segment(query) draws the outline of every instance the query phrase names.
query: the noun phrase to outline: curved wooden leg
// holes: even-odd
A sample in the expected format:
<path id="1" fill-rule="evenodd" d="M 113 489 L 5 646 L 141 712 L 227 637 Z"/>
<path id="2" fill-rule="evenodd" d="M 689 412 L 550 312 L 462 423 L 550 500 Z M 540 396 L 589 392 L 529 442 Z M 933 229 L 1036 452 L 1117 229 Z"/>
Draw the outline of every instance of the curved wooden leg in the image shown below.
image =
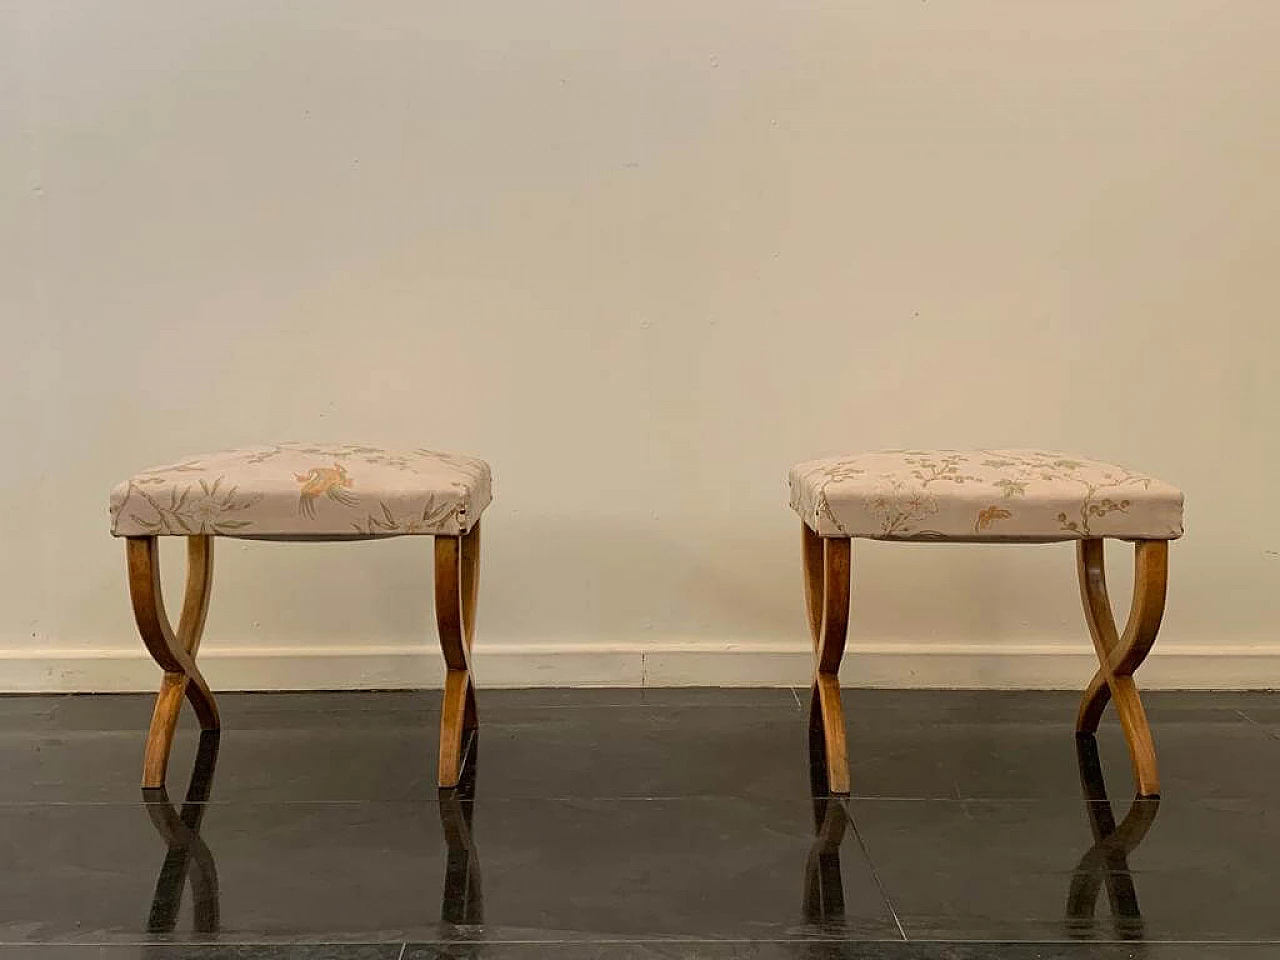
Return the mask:
<path id="1" fill-rule="evenodd" d="M 458 784 L 465 756 L 466 734 L 478 726 L 471 652 L 474 636 L 480 553 L 480 526 L 478 521 L 470 532 L 461 536 L 436 536 L 435 541 L 435 593 L 437 624 L 446 669 L 441 718 L 438 778 L 439 788 L 452 788 Z"/>
<path id="2" fill-rule="evenodd" d="M 1103 539 L 1086 539 L 1078 543 L 1078 574 L 1084 611 L 1100 666 L 1083 695 L 1077 719 L 1077 732 L 1094 734 L 1107 703 L 1113 699 L 1131 754 L 1138 796 L 1157 797 L 1160 789 L 1154 744 L 1133 674 L 1153 647 L 1163 614 L 1167 586 L 1168 542 L 1163 540 L 1138 541 L 1135 545 L 1135 573 L 1132 606 L 1123 634 L 1118 634 L 1106 587 Z"/>
<path id="3" fill-rule="evenodd" d="M 464 634 L 468 653 L 473 646 L 475 630 L 475 616 L 478 597 L 480 554 L 480 522 L 478 519 L 471 531 L 461 539 L 461 582 Z M 468 684 L 463 721 L 464 731 L 474 731 L 478 729 L 478 715 L 475 692 L 474 676 Z"/>
<path id="4" fill-rule="evenodd" d="M 127 537 L 128 576 L 133 610 L 140 635 L 149 652 L 165 672 L 157 695 L 146 746 L 142 784 L 145 789 L 164 785 L 169 755 L 183 696 L 190 700 L 202 728 L 208 730 L 220 728 L 220 721 L 215 700 L 195 662 L 207 614 L 212 581 L 213 537 L 205 535 L 188 537 L 188 567 L 183 606 L 177 635 L 172 629 L 165 608 L 160 579 L 158 537 Z"/>
<path id="5" fill-rule="evenodd" d="M 822 538 L 802 522 L 802 545 L 805 577 L 806 603 L 815 659 L 815 674 L 811 696 L 810 722 L 812 732 L 821 727 L 828 789 L 835 794 L 849 794 L 850 787 L 844 719 L 838 673 L 845 646 L 850 606 L 851 542 L 848 538 Z"/>

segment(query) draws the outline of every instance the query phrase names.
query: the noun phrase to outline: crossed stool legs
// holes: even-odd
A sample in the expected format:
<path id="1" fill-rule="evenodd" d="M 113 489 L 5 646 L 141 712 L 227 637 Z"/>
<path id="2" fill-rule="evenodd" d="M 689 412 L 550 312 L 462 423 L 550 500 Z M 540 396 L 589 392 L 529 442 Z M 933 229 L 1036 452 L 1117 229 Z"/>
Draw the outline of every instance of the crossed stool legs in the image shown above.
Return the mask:
<path id="1" fill-rule="evenodd" d="M 1103 539 L 1094 538 L 1078 541 L 1078 575 L 1085 616 L 1100 665 L 1083 696 L 1076 721 L 1079 735 L 1093 735 L 1108 702 L 1113 700 L 1130 751 L 1138 797 L 1158 797 L 1160 785 L 1152 736 L 1133 675 L 1154 645 L 1164 610 L 1168 564 L 1167 540 L 1136 540 L 1134 590 L 1130 614 L 1123 633 L 1118 632 L 1106 588 Z M 807 614 L 814 649 L 815 667 L 810 710 L 811 731 L 822 740 L 829 791 L 835 794 L 849 794 L 850 784 L 844 719 L 838 673 L 844 651 L 850 610 L 851 538 L 822 537 L 802 522 L 802 546 Z"/>
<path id="2" fill-rule="evenodd" d="M 1163 615 L 1167 588 L 1168 542 L 1164 540 L 1144 540 L 1135 542 L 1135 567 L 1132 606 L 1123 633 L 1118 633 L 1106 587 L 1103 539 L 1089 539 L 1078 542 L 1078 576 L 1085 615 L 1100 666 L 1084 693 L 1077 717 L 1077 734 L 1094 735 L 1107 703 L 1113 699 L 1129 748 L 1138 797 L 1147 798 L 1159 797 L 1160 784 L 1152 735 L 1133 675 L 1153 647 Z"/>
<path id="3" fill-rule="evenodd" d="M 215 698 L 195 663 L 208 609 L 212 582 L 213 536 L 187 536 L 188 564 L 183 606 L 176 634 L 166 613 L 160 580 L 158 536 L 131 536 L 127 538 L 128 579 L 135 618 L 143 643 L 164 672 L 155 703 L 145 751 L 142 782 L 144 789 L 163 786 L 183 695 L 190 701 L 203 730 L 219 730 L 220 720 Z M 478 520 L 466 535 L 435 537 L 435 594 L 437 626 L 446 669 L 441 718 L 438 782 L 443 789 L 457 786 L 465 759 L 467 738 L 478 724 L 471 659 L 478 588 L 480 533 Z"/>
<path id="4" fill-rule="evenodd" d="M 851 540 L 847 538 L 823 538 L 802 523 L 806 605 L 814 653 L 815 669 L 811 692 L 810 719 L 811 736 L 821 740 L 829 790 L 837 794 L 849 794 L 850 786 L 844 719 L 838 673 L 845 646 L 850 608 Z"/>
<path id="5" fill-rule="evenodd" d="M 1131 754 L 1138 796 L 1153 797 L 1159 795 L 1159 778 L 1151 733 L 1133 676 L 1153 646 L 1163 614 L 1167 583 L 1168 541 L 1140 540 L 1135 543 L 1134 596 L 1124 632 L 1117 631 L 1106 588 L 1103 539 L 1092 537 L 1078 542 L 1078 574 L 1084 611 L 1100 666 L 1084 693 L 1077 718 L 1078 733 L 1094 734 L 1107 703 L 1113 699 Z M 221 726 L 216 702 L 196 663 L 212 586 L 213 536 L 188 536 L 188 569 L 182 609 L 176 633 L 166 613 L 160 581 L 158 536 L 127 537 L 129 586 L 135 618 L 144 644 L 164 672 L 155 703 L 144 756 L 143 787 L 162 787 L 183 696 L 190 700 L 203 730 L 216 730 Z M 823 537 L 802 523 L 806 603 L 815 661 L 809 724 L 816 735 L 820 731 L 829 791 L 847 795 L 850 786 L 844 718 L 838 674 L 845 647 L 850 610 L 851 539 Z M 446 670 L 441 717 L 438 782 L 443 789 L 457 786 L 465 759 L 467 738 L 478 724 L 471 653 L 478 589 L 480 534 L 478 522 L 466 535 L 435 537 L 435 598 L 437 627 Z"/>

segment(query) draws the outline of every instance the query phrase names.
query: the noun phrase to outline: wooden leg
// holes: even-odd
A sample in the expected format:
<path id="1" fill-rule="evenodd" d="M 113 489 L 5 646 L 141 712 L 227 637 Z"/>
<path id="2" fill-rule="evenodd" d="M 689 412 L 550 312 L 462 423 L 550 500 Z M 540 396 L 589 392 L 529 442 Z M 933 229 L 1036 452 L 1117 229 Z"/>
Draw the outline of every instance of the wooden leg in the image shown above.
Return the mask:
<path id="1" fill-rule="evenodd" d="M 435 541 L 435 600 L 439 638 L 446 665 L 446 674 L 442 706 L 438 774 L 438 787 L 451 788 L 458 784 L 464 760 L 467 734 L 478 726 L 471 653 L 474 636 L 480 553 L 480 526 L 479 522 L 463 536 L 436 536 Z"/>
<path id="2" fill-rule="evenodd" d="M 212 536 L 188 536 L 188 565 L 184 601 L 177 635 L 173 631 L 165 609 L 160 580 L 158 537 L 127 537 L 128 576 L 134 616 L 143 642 L 164 673 L 155 704 L 146 746 L 142 784 L 145 789 L 164 785 L 169 755 L 183 696 L 190 700 L 202 728 L 209 731 L 220 727 L 216 703 L 195 662 L 206 618 L 211 590 L 213 549 Z"/>
<path id="3" fill-rule="evenodd" d="M 1138 541 L 1135 546 L 1135 573 L 1132 605 L 1123 634 L 1118 633 L 1106 587 L 1103 539 L 1086 539 L 1078 544 L 1078 573 L 1084 611 L 1100 666 L 1083 695 L 1077 719 L 1078 733 L 1094 734 L 1107 703 L 1113 699 L 1128 744 L 1139 797 L 1158 797 L 1160 789 L 1155 750 L 1148 722 L 1133 676 L 1153 646 L 1162 618 L 1166 596 L 1168 561 L 1168 542 L 1163 540 Z"/>
<path id="4" fill-rule="evenodd" d="M 822 538 L 802 523 L 802 540 L 807 610 L 815 658 L 815 673 L 811 697 L 810 722 L 813 733 L 820 726 L 828 788 L 832 794 L 849 794 L 850 787 L 844 719 L 838 673 L 845 645 L 850 607 L 851 543 L 848 538 Z"/>

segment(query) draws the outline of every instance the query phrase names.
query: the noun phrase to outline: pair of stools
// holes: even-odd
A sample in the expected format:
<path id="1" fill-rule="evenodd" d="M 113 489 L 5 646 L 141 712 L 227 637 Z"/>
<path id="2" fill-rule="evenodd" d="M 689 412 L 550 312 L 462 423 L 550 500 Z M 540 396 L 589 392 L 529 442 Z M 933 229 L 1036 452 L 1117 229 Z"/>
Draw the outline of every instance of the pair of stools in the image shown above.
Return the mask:
<path id="1" fill-rule="evenodd" d="M 838 674 L 849 621 L 852 538 L 907 541 L 1042 543 L 1077 540 L 1080 590 L 1099 665 L 1083 696 L 1077 719 L 1078 733 L 1093 734 L 1108 701 L 1114 700 L 1131 756 L 1139 796 L 1160 794 L 1154 745 L 1133 675 L 1155 642 L 1165 603 L 1168 542 L 1182 535 L 1182 493 L 1154 478 L 1095 460 L 1030 450 L 900 450 L 806 462 L 790 470 L 791 506 L 801 515 L 807 609 L 815 660 L 810 726 L 821 733 L 829 790 L 840 795 L 851 790 Z M 286 444 L 216 453 L 141 472 L 112 491 L 112 533 L 127 539 L 129 586 L 135 618 L 145 646 L 164 671 L 146 744 L 143 787 L 162 786 L 182 698 L 190 700 L 203 729 L 220 727 L 216 701 L 195 663 L 210 597 L 213 538 L 328 541 L 416 535 L 434 536 L 436 619 L 446 667 L 437 780 L 443 789 L 458 784 L 469 733 L 478 727 L 471 657 L 479 568 L 481 514 L 491 501 L 491 469 L 479 459 L 425 450 L 392 451 L 370 446 Z M 1123 634 L 1117 630 L 1106 589 L 1103 538 L 1134 541 L 1137 558 L 1132 608 Z M 176 633 L 164 610 L 158 560 L 159 536 L 188 537 L 188 570 L 182 610 Z"/>

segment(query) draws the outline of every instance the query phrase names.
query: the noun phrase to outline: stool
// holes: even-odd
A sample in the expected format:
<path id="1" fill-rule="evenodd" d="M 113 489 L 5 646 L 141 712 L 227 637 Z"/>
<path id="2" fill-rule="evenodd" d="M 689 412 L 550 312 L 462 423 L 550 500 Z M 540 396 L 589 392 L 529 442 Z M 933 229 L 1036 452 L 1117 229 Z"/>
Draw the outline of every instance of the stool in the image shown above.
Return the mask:
<path id="1" fill-rule="evenodd" d="M 1084 693 L 1077 717 L 1078 734 L 1093 735 L 1107 702 L 1113 698 L 1129 747 L 1139 797 L 1159 796 L 1159 782 L 1154 745 L 1133 675 L 1153 646 L 1163 613 L 1166 593 L 1168 542 L 1181 536 L 1183 495 L 1170 485 L 1119 466 L 1075 456 L 1033 450 L 901 450 L 803 462 L 790 470 L 791 505 L 803 519 L 803 557 L 808 617 L 815 653 L 815 674 L 809 719 L 815 731 L 820 725 L 830 791 L 848 794 L 850 785 L 838 672 L 845 644 L 850 606 L 851 540 L 1038 543 L 1078 541 L 1077 571 L 1085 615 L 1100 666 Z M 1133 602 L 1123 634 L 1116 629 L 1105 582 L 1103 539 L 1109 537 L 1135 542 L 1136 560 Z"/>
<path id="2" fill-rule="evenodd" d="M 182 699 L 185 693 L 205 731 L 221 727 L 215 699 L 195 663 L 210 599 L 214 537 L 291 541 L 339 541 L 415 535 L 434 536 L 436 627 L 447 668 L 441 718 L 438 782 L 443 788 L 457 785 L 465 755 L 465 737 L 478 727 L 471 659 L 480 555 L 480 515 L 491 500 L 491 472 L 482 460 L 422 449 L 391 451 L 371 446 L 285 443 L 198 456 L 140 473 L 111 491 L 112 535 L 126 538 L 129 586 L 135 619 L 144 644 L 164 672 L 154 708 L 144 757 L 143 788 L 162 787 Z M 186 536 L 188 561 L 184 600 L 176 634 L 167 616 L 160 585 L 158 537 Z"/>

